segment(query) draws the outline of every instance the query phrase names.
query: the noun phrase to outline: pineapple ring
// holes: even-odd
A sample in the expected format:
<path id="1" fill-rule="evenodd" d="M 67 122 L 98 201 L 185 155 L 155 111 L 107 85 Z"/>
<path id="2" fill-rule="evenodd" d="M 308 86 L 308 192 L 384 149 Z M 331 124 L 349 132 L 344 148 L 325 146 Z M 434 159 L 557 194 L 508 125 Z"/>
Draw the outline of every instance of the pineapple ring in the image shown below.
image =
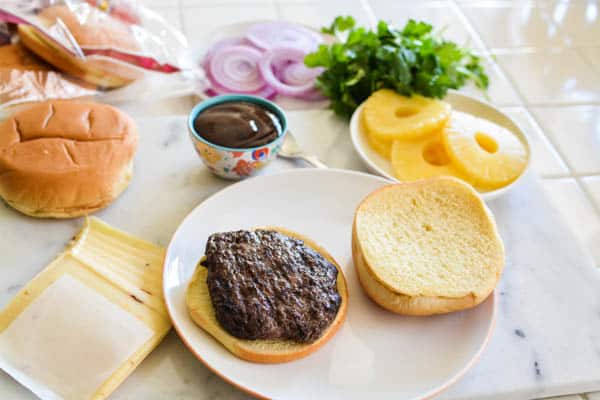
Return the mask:
<path id="1" fill-rule="evenodd" d="M 391 151 L 391 162 L 395 177 L 401 181 L 410 181 L 440 176 L 453 176 L 467 181 L 466 176 L 452 163 L 442 143 L 441 132 L 432 136 L 417 140 L 412 141 L 394 140 Z"/>
<path id="2" fill-rule="evenodd" d="M 489 189 L 493 189 L 508 185 L 519 177 L 527 165 L 528 154 L 525 145 L 510 131 L 489 121 L 461 112 L 453 112 L 450 122 L 442 132 L 442 138 L 445 149 L 453 163 L 465 173 L 475 185 Z"/>
<path id="3" fill-rule="evenodd" d="M 394 142 L 389 142 L 382 140 L 377 137 L 373 135 L 367 130 L 367 138 L 369 143 L 374 150 L 383 157 L 388 160 L 390 160 L 391 154 L 391 149 Z"/>
<path id="4" fill-rule="evenodd" d="M 372 149 L 373 149 L 380 155 L 384 158 L 388 160 L 390 159 L 391 155 L 392 142 L 385 141 L 378 138 L 370 133 L 370 131 L 366 128 L 364 120 L 364 112 L 361 112 L 360 118 L 359 122 L 361 131 L 364 132 L 368 142 Z"/>
<path id="5" fill-rule="evenodd" d="M 409 97 L 401 95 L 390 89 L 382 89 L 375 92 L 366 100 L 363 112 L 365 125 L 369 133 L 380 141 L 387 142 L 397 139 L 407 140 L 421 138 L 439 130 L 445 125 L 450 116 L 450 105 L 445 102 L 416 95 Z"/>

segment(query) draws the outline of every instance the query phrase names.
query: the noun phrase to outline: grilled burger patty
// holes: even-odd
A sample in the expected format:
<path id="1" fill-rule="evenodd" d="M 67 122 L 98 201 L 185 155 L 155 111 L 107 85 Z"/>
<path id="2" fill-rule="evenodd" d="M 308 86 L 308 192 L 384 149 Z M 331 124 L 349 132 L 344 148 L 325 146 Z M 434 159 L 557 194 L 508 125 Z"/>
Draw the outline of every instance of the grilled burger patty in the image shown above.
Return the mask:
<path id="1" fill-rule="evenodd" d="M 209 237 L 205 250 L 206 260 L 201 264 L 208 269 L 207 284 L 212 304 L 218 321 L 225 330 L 235 337 L 243 339 L 273 339 L 290 340 L 302 343 L 310 343 L 318 339 L 335 318 L 342 300 L 337 289 L 337 268 L 322 255 L 305 245 L 303 241 L 269 230 L 216 233 Z"/>

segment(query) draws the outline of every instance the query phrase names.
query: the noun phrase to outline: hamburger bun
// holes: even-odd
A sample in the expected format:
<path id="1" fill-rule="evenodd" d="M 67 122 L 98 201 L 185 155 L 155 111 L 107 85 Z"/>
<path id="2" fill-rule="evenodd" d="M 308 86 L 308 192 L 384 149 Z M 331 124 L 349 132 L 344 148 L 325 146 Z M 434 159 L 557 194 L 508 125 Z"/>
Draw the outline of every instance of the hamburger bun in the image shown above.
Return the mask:
<path id="1" fill-rule="evenodd" d="M 143 73 L 138 69 L 130 65 L 107 57 L 92 55 L 83 59 L 76 57 L 65 51 L 59 46 L 42 35 L 33 26 L 19 25 L 18 30 L 21 41 L 30 50 L 50 64 L 61 70 L 99 87 L 112 88 L 124 86 L 132 81 L 141 77 Z M 82 47 L 107 47 L 125 51 L 134 52 L 139 50 L 134 38 L 130 31 L 121 22 L 106 14 L 102 14 L 102 18 L 93 19 L 82 24 L 74 13 L 65 5 L 55 5 L 43 9 L 38 15 L 41 24 L 47 27 L 53 26 L 59 21 L 66 26 L 75 41 Z M 99 15 L 100 12 L 86 5 L 82 5 L 90 8 L 90 15 Z"/>
<path id="2" fill-rule="evenodd" d="M 56 98 L 69 98 L 90 96 L 95 92 L 96 88 L 88 83 L 54 70 L 52 66 L 42 60 L 19 43 L 0 47 L 0 104 L 7 106 L 12 106 L 18 103 L 35 102 Z"/>
<path id="3" fill-rule="evenodd" d="M 429 179 L 386 186 L 367 196 L 357 208 L 353 222 L 352 245 L 353 259 L 359 280 L 364 290 L 371 299 L 384 308 L 395 313 L 410 315 L 428 315 L 446 313 L 474 307 L 486 299 L 496 286 L 504 266 L 504 247 L 497 230 L 493 216 L 479 195 L 470 185 L 452 177 L 438 177 Z"/>
<path id="4" fill-rule="evenodd" d="M 189 313 L 194 322 L 227 348 L 231 353 L 240 358 L 251 362 L 262 363 L 279 363 L 293 361 L 304 357 L 316 351 L 335 335 L 342 324 L 346 316 L 348 301 L 348 291 L 343 271 L 331 255 L 313 241 L 297 233 L 278 227 L 269 227 L 260 229 L 269 229 L 290 237 L 301 240 L 308 246 L 320 254 L 335 266 L 338 270 L 337 281 L 337 288 L 342 300 L 335 319 L 317 340 L 308 344 L 285 340 L 244 340 L 233 336 L 222 328 L 215 315 L 207 285 L 207 268 L 198 265 L 187 289 L 186 296 L 186 301 Z"/>
<path id="5" fill-rule="evenodd" d="M 9 205 L 25 214 L 36 217 L 70 218 L 85 215 L 107 206 L 127 187 L 132 175 L 132 161 L 137 145 L 137 129 L 133 120 L 125 114 L 113 107 L 98 103 L 57 100 L 40 103 L 18 112 L 0 124 L 0 195 Z"/>
<path id="6" fill-rule="evenodd" d="M 16 44 L 11 44 L 3 46 L 0 46 L 0 69 L 10 69 L 28 71 L 46 71 L 50 70 L 49 65 L 22 46 L 22 45 L 18 43 Z"/>

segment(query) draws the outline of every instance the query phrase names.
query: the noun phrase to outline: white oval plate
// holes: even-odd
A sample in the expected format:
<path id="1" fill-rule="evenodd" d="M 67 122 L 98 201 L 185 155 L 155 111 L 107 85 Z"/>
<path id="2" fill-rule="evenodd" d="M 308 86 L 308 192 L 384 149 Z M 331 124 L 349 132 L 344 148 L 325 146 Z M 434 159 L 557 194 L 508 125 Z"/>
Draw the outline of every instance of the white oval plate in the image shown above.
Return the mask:
<path id="1" fill-rule="evenodd" d="M 505 193 L 517 184 L 525 173 L 530 163 L 531 155 L 530 145 L 527 137 L 518 124 L 507 115 L 492 105 L 476 98 L 456 91 L 449 91 L 444 100 L 450 104 L 453 110 L 469 113 L 481 118 L 487 119 L 509 130 L 518 137 L 525 146 L 528 156 L 527 162 L 526 166 L 519 177 L 509 185 L 495 190 L 482 193 L 482 197 L 488 201 Z M 350 126 L 351 138 L 355 149 L 370 171 L 396 182 L 400 181 L 394 175 L 390 161 L 378 154 L 369 144 L 366 134 L 360 123 L 360 114 L 364 105 L 362 103 L 355 111 L 351 117 Z"/>
<path id="2" fill-rule="evenodd" d="M 256 20 L 254 21 L 246 21 L 223 26 L 206 35 L 205 40 L 198 40 L 199 46 L 192 47 L 190 52 L 192 60 L 197 64 L 201 61 L 208 50 L 213 44 L 223 39 L 235 37 L 243 37 L 250 26 L 258 23 L 273 22 L 269 20 Z M 315 101 L 308 101 L 285 96 L 277 95 L 273 101 L 283 108 L 289 110 L 297 110 L 318 109 L 327 108 L 329 104 L 329 100 Z M 321 34 L 319 30 L 312 27 L 292 22 L 314 31 L 322 36 L 325 43 L 330 43 L 335 40 L 332 36 Z M 196 89 L 196 95 L 202 99 L 209 98 L 202 90 Z"/>
<path id="3" fill-rule="evenodd" d="M 217 193 L 200 204 L 184 219 L 169 244 L 164 263 L 164 293 L 168 310 L 175 328 L 189 349 L 209 368 L 228 382 L 249 393 L 261 398 L 292 399 L 424 399 L 441 391 L 457 380 L 476 360 L 491 336 L 495 319 L 495 303 L 493 295 L 474 309 L 442 316 L 428 317 L 404 317 L 385 311 L 367 298 L 360 287 L 353 267 L 351 255 L 351 226 L 355 208 L 366 195 L 387 183 L 384 179 L 363 173 L 335 170 L 300 169 L 278 174 L 261 176 L 237 183 Z M 336 335 L 318 351 L 303 359 L 283 364 L 265 365 L 246 362 L 235 357 L 189 318 L 184 298 L 186 288 L 198 261 L 203 254 L 207 237 L 214 232 L 251 228 L 268 225 L 285 227 L 306 235 L 325 247 L 342 266 L 349 286 L 349 307 L 346 321 Z"/>

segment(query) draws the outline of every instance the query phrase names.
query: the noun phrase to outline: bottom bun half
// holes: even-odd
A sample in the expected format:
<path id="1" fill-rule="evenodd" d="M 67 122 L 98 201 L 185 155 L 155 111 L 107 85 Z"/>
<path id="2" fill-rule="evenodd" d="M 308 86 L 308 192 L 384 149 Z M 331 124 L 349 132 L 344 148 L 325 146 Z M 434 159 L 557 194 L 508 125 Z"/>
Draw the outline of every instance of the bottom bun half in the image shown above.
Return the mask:
<path id="1" fill-rule="evenodd" d="M 80 182 L 75 178 L 67 180 L 59 192 L 48 186 L 44 188 L 42 184 L 36 182 L 16 188 L 9 196 L 5 196 L 4 201 L 10 206 L 20 212 L 29 216 L 39 218 L 54 218 L 58 219 L 73 218 L 87 215 L 106 207 L 125 191 L 131 181 L 133 173 L 133 160 L 120 171 L 122 172 L 116 174 L 115 180 L 109 183 L 91 180 Z M 76 198 L 83 185 L 89 190 L 99 194 L 96 201 L 90 203 L 74 205 L 70 207 L 50 206 L 42 208 L 38 205 L 40 201 L 45 204 L 55 203 L 65 205 L 70 203 L 72 198 Z M 112 185 L 112 188 L 102 189 L 104 184 Z"/>
<path id="2" fill-rule="evenodd" d="M 290 237 L 304 241 L 305 245 L 318 252 L 329 261 L 338 268 L 337 288 L 342 300 L 335 319 L 319 339 L 312 343 L 307 344 L 284 340 L 248 340 L 236 338 L 223 329 L 217 320 L 206 282 L 207 276 L 207 268 L 198 265 L 186 292 L 186 301 L 189 313 L 193 321 L 228 349 L 231 353 L 240 358 L 251 362 L 262 363 L 283 363 L 303 358 L 316 351 L 335 335 L 345 319 L 348 305 L 348 295 L 347 286 L 342 269 L 329 253 L 311 240 L 297 233 L 278 227 L 265 227 L 259 229 L 266 229 L 273 230 Z"/>

